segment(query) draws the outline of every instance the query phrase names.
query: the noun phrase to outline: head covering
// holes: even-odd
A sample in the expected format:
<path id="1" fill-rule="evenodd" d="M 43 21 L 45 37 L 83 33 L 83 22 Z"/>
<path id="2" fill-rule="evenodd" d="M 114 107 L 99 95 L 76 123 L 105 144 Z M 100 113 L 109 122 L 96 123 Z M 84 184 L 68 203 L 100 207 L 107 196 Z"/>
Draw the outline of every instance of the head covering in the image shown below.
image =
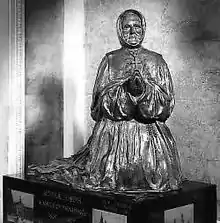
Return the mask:
<path id="1" fill-rule="evenodd" d="M 122 28 L 123 21 L 127 15 L 132 14 L 136 15 L 140 18 L 143 31 L 143 37 L 141 41 L 141 42 L 143 41 L 146 29 L 146 22 L 144 16 L 138 11 L 133 9 L 129 9 L 127 10 L 126 10 L 120 14 L 117 20 L 116 26 L 117 30 L 117 34 L 120 42 L 122 46 L 123 45 L 127 45 L 127 43 L 125 43 L 125 41 L 123 37 L 122 32 L 123 26 Z"/>

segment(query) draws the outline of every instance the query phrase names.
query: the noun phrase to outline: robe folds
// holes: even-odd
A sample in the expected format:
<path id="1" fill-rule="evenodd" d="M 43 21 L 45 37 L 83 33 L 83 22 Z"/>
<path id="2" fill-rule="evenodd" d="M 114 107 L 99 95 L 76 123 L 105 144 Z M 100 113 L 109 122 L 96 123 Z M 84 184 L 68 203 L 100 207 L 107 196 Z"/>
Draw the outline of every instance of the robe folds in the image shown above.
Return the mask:
<path id="1" fill-rule="evenodd" d="M 56 167 L 54 173 L 45 171 L 44 179 L 49 175 L 48 179 L 56 179 L 61 181 L 65 180 L 76 186 L 78 185 L 89 188 L 95 188 L 115 190 L 130 190 L 163 191 L 179 189 L 183 180 L 181 170 L 179 157 L 175 141 L 170 131 L 165 122 L 170 116 L 173 110 L 175 102 L 172 79 L 167 64 L 161 55 L 141 47 L 134 49 L 123 48 L 107 53 L 103 58 L 99 66 L 93 91 L 93 95 L 91 109 L 91 115 L 95 123 L 92 133 L 87 143 L 78 153 L 64 161 L 69 165 L 65 170 Z M 134 96 L 127 88 L 128 81 L 136 71 L 139 76 L 139 80 L 141 80 L 140 93 L 138 96 Z M 34 167 L 42 174 L 44 169 Z M 60 167 L 63 165 L 64 159 L 58 162 Z M 68 181 L 66 175 L 70 176 Z"/>

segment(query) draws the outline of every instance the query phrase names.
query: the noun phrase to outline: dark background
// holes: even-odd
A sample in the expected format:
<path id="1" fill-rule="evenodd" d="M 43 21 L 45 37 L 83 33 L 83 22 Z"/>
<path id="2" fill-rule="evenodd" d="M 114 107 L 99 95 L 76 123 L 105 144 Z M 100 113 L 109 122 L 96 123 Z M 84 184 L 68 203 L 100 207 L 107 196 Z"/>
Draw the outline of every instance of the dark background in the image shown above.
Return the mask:
<path id="1" fill-rule="evenodd" d="M 63 29 L 64 23 L 63 0 L 26 0 L 25 5 L 25 15 L 26 57 L 26 64 L 25 68 L 26 74 L 26 90 L 25 94 L 26 104 L 26 132 L 25 137 L 26 161 L 26 165 L 34 163 L 45 164 L 54 159 L 62 156 L 63 152 Z"/>

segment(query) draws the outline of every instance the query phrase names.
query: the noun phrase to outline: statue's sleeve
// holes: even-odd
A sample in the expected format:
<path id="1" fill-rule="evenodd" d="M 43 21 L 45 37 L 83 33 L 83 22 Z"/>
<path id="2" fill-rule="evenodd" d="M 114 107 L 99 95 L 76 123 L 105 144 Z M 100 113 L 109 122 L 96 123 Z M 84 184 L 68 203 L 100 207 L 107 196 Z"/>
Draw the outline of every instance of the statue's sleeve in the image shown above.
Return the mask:
<path id="1" fill-rule="evenodd" d="M 141 99 L 139 100 L 136 115 L 136 120 L 140 119 L 141 121 L 148 122 L 156 120 L 159 121 L 164 122 L 168 119 L 172 112 L 174 107 L 175 102 L 174 95 L 173 84 L 170 72 L 168 68 L 167 64 L 162 57 L 163 56 L 160 56 L 157 61 L 156 70 L 157 77 L 155 79 L 151 78 L 150 78 L 146 80 L 145 91 Z"/>
<path id="2" fill-rule="evenodd" d="M 134 103 L 135 103 L 131 95 L 125 91 L 123 85 L 128 78 L 121 77 L 114 80 L 111 79 L 108 69 L 108 56 L 106 55 L 102 60 L 99 66 L 93 91 L 91 110 L 91 115 L 94 121 L 100 121 L 103 117 L 114 121 L 125 120 L 129 120 L 133 118 L 134 108 L 135 108 Z"/>

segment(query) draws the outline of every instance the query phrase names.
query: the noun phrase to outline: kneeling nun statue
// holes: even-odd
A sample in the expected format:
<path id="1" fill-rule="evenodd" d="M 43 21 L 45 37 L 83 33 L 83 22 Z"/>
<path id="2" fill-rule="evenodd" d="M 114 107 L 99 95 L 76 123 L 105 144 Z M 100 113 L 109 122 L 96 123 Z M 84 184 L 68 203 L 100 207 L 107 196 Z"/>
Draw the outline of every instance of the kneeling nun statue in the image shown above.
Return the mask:
<path id="1" fill-rule="evenodd" d="M 28 175 L 40 180 L 49 181 L 71 185 L 76 188 L 95 190 L 128 191 L 147 191 L 160 192 L 172 190 L 178 190 L 181 186 L 183 180 L 178 152 L 176 146 L 175 141 L 169 129 L 165 123 L 171 114 L 174 107 L 174 95 L 172 79 L 166 62 L 160 54 L 146 49 L 141 45 L 144 38 L 146 27 L 145 19 L 141 13 L 135 10 L 130 9 L 123 12 L 119 17 L 117 21 L 117 34 L 122 48 L 107 53 L 103 58 L 98 68 L 96 80 L 94 85 L 91 109 L 91 115 L 95 123 L 92 134 L 87 142 L 79 152 L 68 158 L 63 158 L 55 160 L 44 166 L 31 165 L 28 169 Z"/>

